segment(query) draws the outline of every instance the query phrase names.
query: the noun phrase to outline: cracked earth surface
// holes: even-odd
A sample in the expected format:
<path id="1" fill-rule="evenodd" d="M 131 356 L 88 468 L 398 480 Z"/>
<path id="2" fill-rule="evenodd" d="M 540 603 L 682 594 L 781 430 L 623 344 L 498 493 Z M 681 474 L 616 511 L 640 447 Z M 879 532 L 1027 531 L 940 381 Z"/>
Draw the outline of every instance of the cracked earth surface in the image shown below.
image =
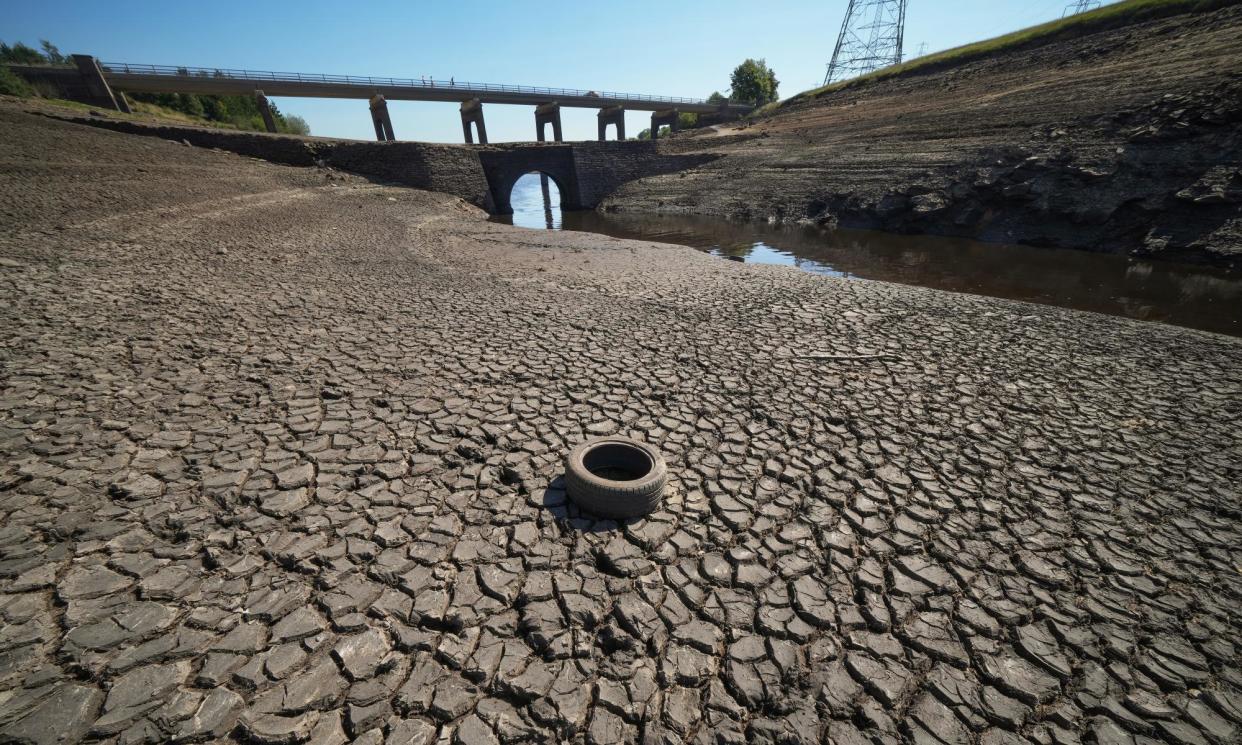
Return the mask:
<path id="1" fill-rule="evenodd" d="M 1053 743 L 1237 743 L 1242 714 L 1239 464 L 1242 460 L 1242 343 L 1232 338 L 1047 307 L 725 262 L 677 247 L 501 227 L 454 199 L 0 111 L 7 147 L 0 172 L 0 742 L 506 743 L 510 742 Z M 671 488 L 662 510 L 628 525 L 590 519 L 565 500 L 561 458 L 584 437 L 619 431 L 659 445 L 670 465 Z"/>

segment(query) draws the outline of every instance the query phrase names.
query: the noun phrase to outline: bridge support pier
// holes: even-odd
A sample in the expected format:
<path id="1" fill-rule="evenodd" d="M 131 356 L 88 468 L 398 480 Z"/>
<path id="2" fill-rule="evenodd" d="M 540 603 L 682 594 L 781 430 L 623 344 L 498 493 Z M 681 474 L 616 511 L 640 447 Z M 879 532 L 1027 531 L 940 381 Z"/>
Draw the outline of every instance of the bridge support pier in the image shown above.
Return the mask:
<path id="1" fill-rule="evenodd" d="M 257 105 L 264 123 L 266 131 L 270 133 L 276 133 L 277 131 L 275 120 L 273 115 L 267 98 L 261 89 L 254 92 Z"/>
<path id="2" fill-rule="evenodd" d="M 560 106 L 556 101 L 537 106 L 535 110 L 535 119 L 537 134 L 537 139 L 540 143 L 545 141 L 545 125 L 552 124 L 554 142 L 563 142 Z"/>
<path id="3" fill-rule="evenodd" d="M 609 124 L 616 124 L 617 141 L 625 141 L 625 133 L 624 108 L 618 105 L 609 107 L 601 108 L 597 114 L 598 126 L 598 140 L 602 142 L 606 140 L 606 131 Z"/>
<path id="4" fill-rule="evenodd" d="M 477 98 L 462 102 L 460 109 L 464 136 L 466 144 L 475 144 L 471 129 L 472 123 L 477 127 L 479 144 L 488 144 L 482 107 L 482 103 Z"/>
<path id="5" fill-rule="evenodd" d="M 115 95 L 104 77 L 102 70 L 97 59 L 89 55 L 75 54 L 71 56 L 91 99 L 89 103 L 120 111 L 125 111 L 118 103 Z"/>
<path id="6" fill-rule="evenodd" d="M 370 110 L 377 140 L 381 142 L 396 140 L 386 101 L 383 95 L 375 94 L 370 100 Z"/>
<path id="7" fill-rule="evenodd" d="M 679 128 L 679 111 L 676 109 L 668 109 L 668 110 L 653 112 L 651 116 L 651 139 L 655 141 L 658 137 L 659 128 L 667 123 L 670 126 L 671 132 L 677 132 Z"/>

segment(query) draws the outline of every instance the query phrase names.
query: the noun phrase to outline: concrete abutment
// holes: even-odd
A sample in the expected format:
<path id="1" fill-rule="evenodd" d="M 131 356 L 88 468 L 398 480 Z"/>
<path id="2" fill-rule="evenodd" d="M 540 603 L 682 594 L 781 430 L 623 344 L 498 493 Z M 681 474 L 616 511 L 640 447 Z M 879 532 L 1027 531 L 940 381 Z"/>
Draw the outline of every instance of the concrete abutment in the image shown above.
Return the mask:
<path id="1" fill-rule="evenodd" d="M 537 141 L 544 142 L 546 125 L 551 124 L 553 132 L 553 142 L 563 142 L 560 107 L 559 103 L 549 102 L 536 107 L 535 114 Z"/>
<path id="2" fill-rule="evenodd" d="M 461 104 L 460 111 L 465 142 L 469 144 L 475 143 L 471 127 L 472 123 L 477 130 L 479 144 L 487 144 L 488 142 L 482 104 L 478 99 L 470 99 Z"/>
<path id="3" fill-rule="evenodd" d="M 254 94 L 257 104 L 267 132 L 272 133 L 276 133 L 277 129 L 274 117 L 268 100 L 262 90 L 256 90 Z"/>
<path id="4" fill-rule="evenodd" d="M 73 54 L 72 59 L 81 79 L 81 83 L 86 91 L 85 102 L 118 111 L 128 112 L 128 105 L 122 108 L 104 76 L 98 60 L 91 55 Z"/>
<path id="5" fill-rule="evenodd" d="M 380 94 L 375 94 L 370 101 L 370 110 L 377 141 L 384 142 L 391 142 L 396 140 L 385 97 Z"/>
<path id="6" fill-rule="evenodd" d="M 653 112 L 651 116 L 651 126 L 650 131 L 652 140 L 657 140 L 660 127 L 667 124 L 674 133 L 678 131 L 679 127 L 679 118 L 680 112 L 676 109 L 668 109 L 666 110 Z"/>
<path id="7" fill-rule="evenodd" d="M 611 106 L 600 109 L 597 115 L 598 123 L 598 141 L 602 142 L 606 141 L 607 128 L 609 124 L 615 124 L 617 137 L 617 141 L 625 141 L 625 135 L 624 106 Z"/>

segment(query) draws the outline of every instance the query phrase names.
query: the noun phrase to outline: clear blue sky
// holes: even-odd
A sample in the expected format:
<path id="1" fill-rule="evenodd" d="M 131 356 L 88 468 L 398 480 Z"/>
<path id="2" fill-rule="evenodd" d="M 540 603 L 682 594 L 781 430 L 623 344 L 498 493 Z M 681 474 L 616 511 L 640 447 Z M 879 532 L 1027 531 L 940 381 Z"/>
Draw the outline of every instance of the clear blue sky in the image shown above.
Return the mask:
<path id="1" fill-rule="evenodd" d="M 473 0 L 382 2 L 215 0 L 211 2 L 99 0 L 5 0 L 0 7 L 0 40 L 32 44 L 47 38 L 66 53 L 89 53 L 108 61 L 400 77 L 432 76 L 447 79 L 703 97 L 715 90 L 727 92 L 729 71 L 746 57 L 764 57 L 777 73 L 782 97 L 820 84 L 848 0 L 724 0 L 687 2 L 635 0 L 628 2 L 481 2 Z M 923 42 L 931 52 L 1060 17 L 1069 0 L 909 0 L 905 52 L 911 57 Z M 302 115 L 318 135 L 369 139 L 374 136 L 365 101 L 276 98 L 281 111 Z M 463 140 L 456 104 L 391 101 L 390 108 L 398 138 L 446 142 Z M 534 139 L 533 108 L 486 105 L 488 135 L 493 142 Z M 564 109 L 565 139 L 594 139 L 596 123 L 594 110 Z M 649 113 L 629 112 L 626 125 L 631 136 L 649 124 Z"/>

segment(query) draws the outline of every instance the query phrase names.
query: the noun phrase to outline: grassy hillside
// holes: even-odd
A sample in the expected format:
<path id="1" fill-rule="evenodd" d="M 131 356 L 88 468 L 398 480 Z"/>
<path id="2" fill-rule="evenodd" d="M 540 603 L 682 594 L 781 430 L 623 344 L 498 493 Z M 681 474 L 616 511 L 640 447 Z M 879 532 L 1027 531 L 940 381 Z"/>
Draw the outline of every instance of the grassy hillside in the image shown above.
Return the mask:
<path id="1" fill-rule="evenodd" d="M 777 104 L 771 104 L 753 112 L 752 117 L 773 114 L 785 105 L 814 99 L 835 91 L 895 76 L 936 70 L 1004 52 L 1049 44 L 1065 38 L 1080 36 L 1156 18 L 1192 12 L 1203 12 L 1241 3 L 1242 0 L 1125 0 L 1085 13 L 1060 19 L 993 38 L 932 54 L 875 71 L 866 75 L 805 91 Z"/>

